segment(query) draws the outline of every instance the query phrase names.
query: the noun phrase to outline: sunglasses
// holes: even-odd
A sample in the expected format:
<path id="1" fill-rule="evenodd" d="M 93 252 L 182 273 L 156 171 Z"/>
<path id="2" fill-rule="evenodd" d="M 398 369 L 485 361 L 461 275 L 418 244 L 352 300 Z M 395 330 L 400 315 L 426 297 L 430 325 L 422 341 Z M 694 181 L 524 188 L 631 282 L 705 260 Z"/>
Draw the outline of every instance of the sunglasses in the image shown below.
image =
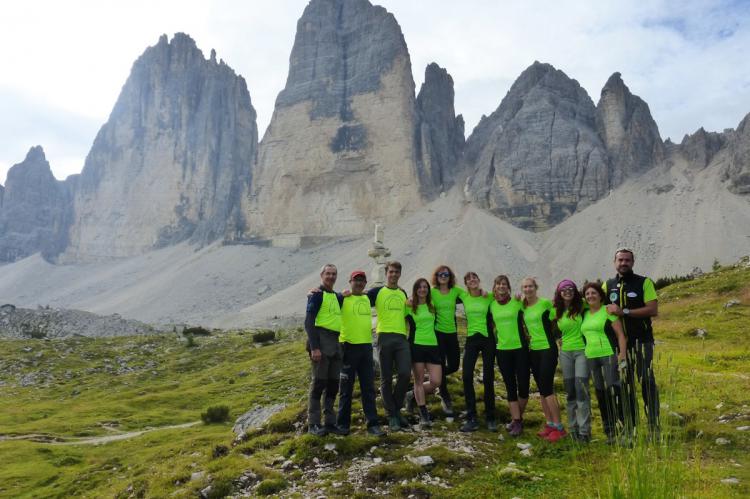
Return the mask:
<path id="1" fill-rule="evenodd" d="M 448 272 L 440 272 L 436 275 L 439 277 L 446 278 L 446 277 L 450 277 L 450 273 Z"/>
<path id="2" fill-rule="evenodd" d="M 563 293 L 571 292 L 571 293 L 575 291 L 575 288 L 570 287 L 566 287 L 561 289 L 560 292 Z"/>

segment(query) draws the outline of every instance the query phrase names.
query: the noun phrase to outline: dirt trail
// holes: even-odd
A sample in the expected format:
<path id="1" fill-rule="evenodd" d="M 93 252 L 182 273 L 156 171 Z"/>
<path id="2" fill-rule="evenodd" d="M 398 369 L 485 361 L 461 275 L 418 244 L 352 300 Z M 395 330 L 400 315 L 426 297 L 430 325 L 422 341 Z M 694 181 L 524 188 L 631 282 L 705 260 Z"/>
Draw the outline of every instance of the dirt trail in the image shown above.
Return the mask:
<path id="1" fill-rule="evenodd" d="M 13 440 L 26 440 L 54 445 L 100 445 L 115 441 L 125 440 L 137 437 L 146 433 L 163 430 L 187 428 L 200 424 L 200 421 L 159 427 L 98 437 L 60 437 L 51 435 L 39 434 L 15 435 L 0 435 L 0 441 Z"/>

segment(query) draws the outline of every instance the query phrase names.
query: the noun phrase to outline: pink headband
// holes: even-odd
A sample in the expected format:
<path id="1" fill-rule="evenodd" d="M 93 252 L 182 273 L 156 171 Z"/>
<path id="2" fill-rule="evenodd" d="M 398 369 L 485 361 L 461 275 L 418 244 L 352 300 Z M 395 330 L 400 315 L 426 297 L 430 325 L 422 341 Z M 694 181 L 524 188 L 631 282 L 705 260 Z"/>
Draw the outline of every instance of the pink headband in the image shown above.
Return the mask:
<path id="1" fill-rule="evenodd" d="M 572 287 L 576 289 L 578 289 L 573 281 L 568 279 L 564 279 L 558 284 L 556 288 L 558 292 L 567 287 Z"/>

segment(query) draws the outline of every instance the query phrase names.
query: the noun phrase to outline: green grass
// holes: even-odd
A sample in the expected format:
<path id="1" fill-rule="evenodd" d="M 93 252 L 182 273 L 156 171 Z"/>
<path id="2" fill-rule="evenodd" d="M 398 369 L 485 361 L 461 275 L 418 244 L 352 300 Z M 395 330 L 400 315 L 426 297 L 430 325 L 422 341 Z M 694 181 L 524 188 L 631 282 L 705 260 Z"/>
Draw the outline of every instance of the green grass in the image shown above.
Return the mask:
<path id="1" fill-rule="evenodd" d="M 330 436 L 320 439 L 303 434 L 306 417 L 307 362 L 299 331 L 281 331 L 282 341 L 263 347 L 254 342 L 251 332 L 233 332 L 193 337 L 194 346 L 176 335 L 98 339 L 0 340 L 0 436 L 36 435 L 42 440 L 69 441 L 194 422 L 211 406 L 228 406 L 229 422 L 152 431 L 130 439 L 98 445 L 60 445 L 39 441 L 0 439 L 0 497 L 193 497 L 210 484 L 213 498 L 237 492 L 242 475 L 255 494 L 305 495 L 317 492 L 334 497 L 370 497 L 376 490 L 397 497 L 578 497 L 627 498 L 676 497 L 746 497 L 750 495 L 750 433 L 735 429 L 750 424 L 750 353 L 746 337 L 750 324 L 750 270 L 726 267 L 710 274 L 660 289 L 660 315 L 655 324 L 657 343 L 655 365 L 662 403 L 663 439 L 654 445 L 639 437 L 632 448 L 608 447 L 602 439 L 598 410 L 594 406 L 594 442 L 584 447 L 565 440 L 553 446 L 533 436 L 542 421 L 538 400 L 531 400 L 523 440 L 533 444 L 531 457 L 521 456 L 514 440 L 484 431 L 468 435 L 457 433 L 460 422 L 438 424 L 430 432 L 389 435 L 385 440 L 367 436 L 359 402 L 353 405 L 353 434 L 346 438 Z M 286 403 L 262 430 L 251 431 L 242 442 L 234 444 L 231 421 L 253 406 Z M 436 463 L 425 470 L 407 460 L 409 456 L 430 455 Z M 459 410 L 463 407 L 459 374 L 449 380 Z M 505 404 L 498 399 L 499 419 L 508 418 Z M 738 486 L 720 483 L 729 476 L 740 479 Z M 691 335 L 698 328 L 708 331 L 705 340 Z M 503 471 L 511 461 L 519 471 L 511 475 Z M 432 398 L 430 410 L 440 415 L 439 402 Z M 716 438 L 729 439 L 729 445 L 717 445 Z M 738 300 L 741 304 L 725 309 L 729 300 Z M 564 404 L 560 378 L 555 383 Z M 498 397 L 504 395 L 498 374 Z M 319 475 L 310 475 L 320 465 Z"/>

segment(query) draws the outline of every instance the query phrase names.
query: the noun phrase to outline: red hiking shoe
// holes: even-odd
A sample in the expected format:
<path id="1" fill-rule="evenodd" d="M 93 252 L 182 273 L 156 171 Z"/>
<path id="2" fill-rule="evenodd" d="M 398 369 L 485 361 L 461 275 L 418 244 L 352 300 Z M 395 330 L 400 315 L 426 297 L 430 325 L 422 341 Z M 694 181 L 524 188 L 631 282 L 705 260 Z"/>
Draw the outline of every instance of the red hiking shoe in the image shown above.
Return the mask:
<path id="1" fill-rule="evenodd" d="M 555 427 L 545 424 L 545 425 L 542 430 L 540 430 L 537 434 L 538 436 L 542 438 L 546 438 L 549 434 L 555 431 Z"/>
<path id="2" fill-rule="evenodd" d="M 554 429 L 544 438 L 548 441 L 554 443 L 565 437 L 567 433 L 564 429 L 560 430 Z"/>

